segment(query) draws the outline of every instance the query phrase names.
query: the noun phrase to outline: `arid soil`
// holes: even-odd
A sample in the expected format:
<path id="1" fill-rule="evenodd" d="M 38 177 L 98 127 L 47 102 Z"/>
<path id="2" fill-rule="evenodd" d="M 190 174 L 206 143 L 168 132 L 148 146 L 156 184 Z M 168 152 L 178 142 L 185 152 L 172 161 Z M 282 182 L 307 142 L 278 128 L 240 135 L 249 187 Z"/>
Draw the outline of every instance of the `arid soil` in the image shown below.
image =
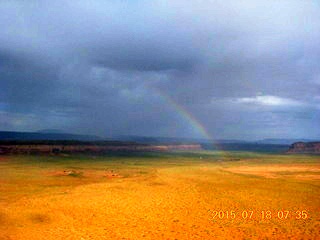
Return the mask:
<path id="1" fill-rule="evenodd" d="M 312 174 L 319 176 L 320 166 L 314 163 L 292 164 L 273 164 L 253 165 L 246 161 L 237 164 L 220 162 L 186 162 L 180 165 L 179 160 L 158 165 L 145 165 L 136 162 L 127 164 L 129 168 L 119 167 L 114 163 L 105 166 L 101 163 L 85 165 L 78 163 L 78 169 L 72 169 L 70 165 L 52 164 L 43 163 L 20 166 L 16 161 L 10 165 L 7 158 L 7 163 L 0 166 L 0 171 L 7 170 L 0 177 L 0 239 L 42 240 L 73 239 L 77 240 L 90 239 L 320 239 L 320 185 L 319 178 L 307 177 Z M 262 219 L 261 211 L 272 211 L 271 219 Z M 290 211 L 288 216 L 285 220 L 278 217 L 278 211 Z M 253 211 L 253 216 L 244 218 L 243 211 Z M 224 217 L 214 217 L 214 211 L 224 212 Z M 307 213 L 305 220 L 298 217 L 299 211 Z M 225 217 L 232 212 L 236 214 L 235 218 Z M 305 175 L 305 179 L 296 175 Z M 281 171 L 289 174 L 280 175 Z"/>
<path id="2" fill-rule="evenodd" d="M 228 171 L 235 173 L 252 175 L 265 177 L 268 178 L 294 178 L 310 180 L 315 179 L 320 180 L 320 164 L 310 164 L 306 165 L 302 164 L 271 164 L 264 166 L 245 166 L 232 168 L 228 168 L 227 172 Z"/>

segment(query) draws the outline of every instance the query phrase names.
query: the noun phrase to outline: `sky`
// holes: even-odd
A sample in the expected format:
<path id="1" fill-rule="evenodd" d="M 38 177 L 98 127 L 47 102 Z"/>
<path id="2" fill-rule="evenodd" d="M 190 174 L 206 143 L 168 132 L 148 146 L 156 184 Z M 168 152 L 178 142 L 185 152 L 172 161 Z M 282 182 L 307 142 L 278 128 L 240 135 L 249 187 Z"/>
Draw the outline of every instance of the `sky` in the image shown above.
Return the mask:
<path id="1" fill-rule="evenodd" d="M 320 2 L 316 0 L 246 0 L 240 1 L 226 0 L 162 1 L 158 0 L 62 1 L 27 1 L 1 0 L 0 5 L 0 131 L 37 131 L 43 129 L 58 129 L 65 132 L 96 135 L 105 137 L 125 135 L 208 138 L 217 139 L 237 139 L 250 140 L 268 138 L 305 138 L 320 139 Z"/>

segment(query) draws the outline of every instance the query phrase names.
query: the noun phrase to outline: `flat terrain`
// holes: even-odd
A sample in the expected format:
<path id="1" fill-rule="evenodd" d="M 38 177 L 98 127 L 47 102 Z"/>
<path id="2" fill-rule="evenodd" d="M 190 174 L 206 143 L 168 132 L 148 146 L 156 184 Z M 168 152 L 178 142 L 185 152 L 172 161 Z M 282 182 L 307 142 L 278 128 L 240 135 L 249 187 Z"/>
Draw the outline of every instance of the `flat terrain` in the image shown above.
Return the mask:
<path id="1" fill-rule="evenodd" d="M 44 239 L 48 240 L 65 239 L 240 239 L 320 239 L 320 156 L 263 154 L 240 152 L 207 152 L 160 154 L 153 153 L 143 154 L 99 156 L 0 156 L 0 239 Z"/>

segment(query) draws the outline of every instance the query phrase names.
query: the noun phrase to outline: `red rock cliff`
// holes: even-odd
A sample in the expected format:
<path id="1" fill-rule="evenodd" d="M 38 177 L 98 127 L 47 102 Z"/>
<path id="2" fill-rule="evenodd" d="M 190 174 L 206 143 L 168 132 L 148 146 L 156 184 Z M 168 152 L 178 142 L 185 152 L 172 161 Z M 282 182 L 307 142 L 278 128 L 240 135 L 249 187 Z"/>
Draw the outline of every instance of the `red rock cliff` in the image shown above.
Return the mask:
<path id="1" fill-rule="evenodd" d="M 288 153 L 307 153 L 320 154 L 320 142 L 297 142 L 292 144 L 287 152 Z"/>
<path id="2" fill-rule="evenodd" d="M 21 154 L 44 153 L 100 153 L 116 151 L 138 151 L 142 152 L 144 151 L 148 152 L 149 151 L 156 151 L 161 152 L 165 151 L 188 150 L 202 150 L 201 144 L 187 144 L 165 145 L 105 145 L 41 145 L 31 144 L 29 145 L 0 145 L 0 154 Z"/>

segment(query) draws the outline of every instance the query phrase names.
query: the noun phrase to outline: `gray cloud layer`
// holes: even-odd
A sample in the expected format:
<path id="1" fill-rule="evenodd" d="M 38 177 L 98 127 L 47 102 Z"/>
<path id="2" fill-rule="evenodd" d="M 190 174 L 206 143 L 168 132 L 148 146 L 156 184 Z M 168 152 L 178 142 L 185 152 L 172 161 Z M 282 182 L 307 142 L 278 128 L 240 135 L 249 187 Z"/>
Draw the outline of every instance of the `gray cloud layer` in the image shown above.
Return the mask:
<path id="1" fill-rule="evenodd" d="M 137 1 L 0 1 L 0 130 L 37 130 L 43 128 L 57 128 L 74 132 L 107 135 L 129 134 L 173 136 L 202 136 L 183 115 L 170 103 L 171 99 L 186 109 L 202 124 L 214 138 L 308 137 L 320 138 L 320 7 L 318 1 L 249 1 Z"/>

